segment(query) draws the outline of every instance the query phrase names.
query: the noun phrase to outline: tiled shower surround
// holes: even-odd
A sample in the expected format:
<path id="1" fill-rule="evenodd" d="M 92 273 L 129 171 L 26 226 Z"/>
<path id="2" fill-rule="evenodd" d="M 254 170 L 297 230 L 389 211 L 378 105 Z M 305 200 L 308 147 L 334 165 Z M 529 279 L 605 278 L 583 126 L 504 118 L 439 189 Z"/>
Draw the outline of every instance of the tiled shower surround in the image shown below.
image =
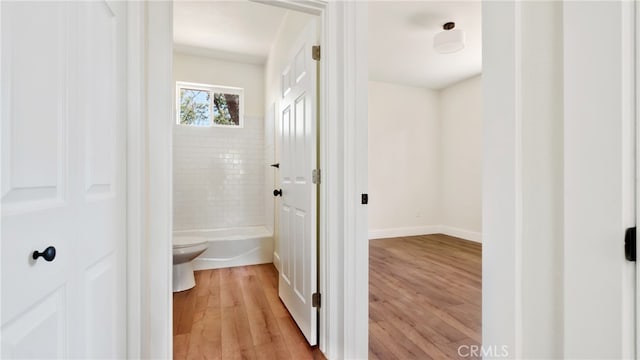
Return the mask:
<path id="1" fill-rule="evenodd" d="M 265 171 L 264 152 L 264 122 L 262 117 L 245 116 L 243 128 L 206 127 L 195 127 L 178 125 L 174 126 L 173 153 L 174 192 L 173 196 L 174 208 L 173 221 L 175 230 L 214 229 L 241 226 L 260 225 L 264 224 L 264 175 Z"/>

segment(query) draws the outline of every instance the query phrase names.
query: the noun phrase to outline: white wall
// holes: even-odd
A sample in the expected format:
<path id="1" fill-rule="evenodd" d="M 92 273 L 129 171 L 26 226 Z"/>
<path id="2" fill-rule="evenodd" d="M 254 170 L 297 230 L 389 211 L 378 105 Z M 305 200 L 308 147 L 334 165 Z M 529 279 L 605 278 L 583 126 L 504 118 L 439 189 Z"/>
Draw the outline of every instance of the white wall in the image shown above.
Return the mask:
<path id="1" fill-rule="evenodd" d="M 441 91 L 439 101 L 441 125 L 441 192 L 442 196 L 441 209 L 441 223 L 445 232 L 457 233 L 464 238 L 473 238 L 480 241 L 482 225 L 482 108 L 481 76 L 476 76 L 450 86 Z"/>
<path id="2" fill-rule="evenodd" d="M 368 105 L 369 115 L 369 189 L 370 193 L 369 214 L 369 238 L 376 238 L 441 233 L 481 242 L 482 214 L 482 99 L 480 75 L 452 85 L 440 91 L 370 81 Z"/>
<path id="3" fill-rule="evenodd" d="M 261 225 L 265 223 L 263 194 L 265 169 L 264 162 L 264 71 L 261 65 L 236 63 L 183 54 L 174 54 L 174 80 L 244 88 L 245 106 L 244 128 L 196 127 L 174 125 L 173 140 L 173 212 L 174 230 L 207 229 L 254 225 Z"/>
<path id="4" fill-rule="evenodd" d="M 278 170 L 268 165 L 278 162 L 278 131 L 277 124 L 280 95 L 280 77 L 287 58 L 290 48 L 298 35 L 314 17 L 310 15 L 290 10 L 285 16 L 268 56 L 265 66 L 265 81 L 264 85 L 265 103 L 263 109 L 266 115 L 264 128 L 266 136 L 265 143 L 265 169 L 264 201 L 267 227 L 272 228 L 274 233 L 275 266 L 279 267 L 279 259 L 277 254 L 279 229 L 274 225 L 278 223 L 277 199 L 272 195 L 272 191 L 277 188 L 279 183 Z"/>
<path id="5" fill-rule="evenodd" d="M 368 127 L 369 145 L 368 172 L 370 201 L 368 206 L 370 238 L 394 236 L 400 232 L 407 235 L 434 232 L 433 227 L 440 224 L 440 176 L 439 172 L 441 157 L 438 93 L 427 89 L 370 81 L 369 86 L 368 108 L 369 118 Z"/>

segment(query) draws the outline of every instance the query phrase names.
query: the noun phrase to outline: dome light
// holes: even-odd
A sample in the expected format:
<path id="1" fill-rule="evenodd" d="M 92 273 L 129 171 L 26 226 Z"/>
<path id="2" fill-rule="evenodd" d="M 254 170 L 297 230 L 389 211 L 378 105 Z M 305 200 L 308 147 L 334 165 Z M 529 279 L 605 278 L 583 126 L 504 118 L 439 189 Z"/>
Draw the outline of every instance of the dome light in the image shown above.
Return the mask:
<path id="1" fill-rule="evenodd" d="M 465 35 L 464 31 L 455 28 L 455 22 L 448 22 L 443 25 L 443 31 L 439 32 L 434 36 L 433 45 L 435 50 L 440 53 L 445 54 L 453 53 L 459 51 L 463 49 L 465 45 Z"/>

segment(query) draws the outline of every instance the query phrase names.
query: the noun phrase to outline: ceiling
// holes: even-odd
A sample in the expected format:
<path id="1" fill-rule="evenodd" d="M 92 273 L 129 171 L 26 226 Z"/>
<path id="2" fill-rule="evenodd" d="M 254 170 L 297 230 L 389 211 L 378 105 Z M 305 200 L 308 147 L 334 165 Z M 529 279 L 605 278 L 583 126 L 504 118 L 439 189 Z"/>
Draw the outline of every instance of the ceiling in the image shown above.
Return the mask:
<path id="1" fill-rule="evenodd" d="M 481 1 L 371 1 L 369 7 L 369 79 L 374 80 L 435 89 L 440 89 L 477 74 L 481 73 Z M 449 21 L 455 22 L 457 29 L 464 30 L 466 37 L 465 47 L 462 51 L 451 54 L 438 54 L 433 48 L 433 36 L 442 30 L 442 25 Z"/>
<path id="2" fill-rule="evenodd" d="M 281 24 L 288 10 L 280 8 L 247 1 L 189 1 L 179 0 L 174 2 L 174 42 L 177 50 L 185 50 L 190 49 L 218 57 L 232 59 L 236 54 L 239 59 L 249 62 L 264 63 Z"/>
<path id="3" fill-rule="evenodd" d="M 481 72 L 481 1 L 397 1 L 369 1 L 369 79 L 374 80 L 434 89 L 440 89 Z M 272 44 L 287 13 L 285 9 L 244 0 L 210 1 L 194 1 L 176 0 L 174 4 L 174 41 L 176 50 L 243 62 L 264 63 Z M 466 37 L 466 46 L 462 51 L 452 54 L 440 54 L 434 51 L 432 45 L 434 35 L 442 30 L 442 24 L 448 21 L 454 21 L 458 29 L 464 30 Z"/>

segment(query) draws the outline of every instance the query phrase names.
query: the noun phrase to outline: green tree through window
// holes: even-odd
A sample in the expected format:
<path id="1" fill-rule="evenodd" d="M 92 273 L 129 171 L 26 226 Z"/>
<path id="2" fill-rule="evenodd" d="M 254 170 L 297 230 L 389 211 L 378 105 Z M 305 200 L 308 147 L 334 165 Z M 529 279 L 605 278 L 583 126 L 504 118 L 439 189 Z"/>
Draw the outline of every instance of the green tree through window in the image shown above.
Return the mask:
<path id="1" fill-rule="evenodd" d="M 210 125 L 210 110 L 209 106 L 210 100 L 210 93 L 205 90 L 201 90 L 182 88 L 180 91 L 181 104 L 180 105 L 180 124 L 186 125 L 205 126 Z"/>
<path id="2" fill-rule="evenodd" d="M 221 125 L 239 125 L 239 96 L 234 94 L 215 93 L 213 101 L 214 105 L 213 111 L 214 115 L 214 123 Z"/>
<path id="3" fill-rule="evenodd" d="M 209 126 L 213 125 L 230 126 L 242 126 L 242 108 L 243 90 L 238 88 L 219 87 L 211 85 L 206 85 L 183 83 L 178 82 L 177 87 L 179 91 L 179 113 L 178 122 L 183 125 L 200 126 Z"/>

